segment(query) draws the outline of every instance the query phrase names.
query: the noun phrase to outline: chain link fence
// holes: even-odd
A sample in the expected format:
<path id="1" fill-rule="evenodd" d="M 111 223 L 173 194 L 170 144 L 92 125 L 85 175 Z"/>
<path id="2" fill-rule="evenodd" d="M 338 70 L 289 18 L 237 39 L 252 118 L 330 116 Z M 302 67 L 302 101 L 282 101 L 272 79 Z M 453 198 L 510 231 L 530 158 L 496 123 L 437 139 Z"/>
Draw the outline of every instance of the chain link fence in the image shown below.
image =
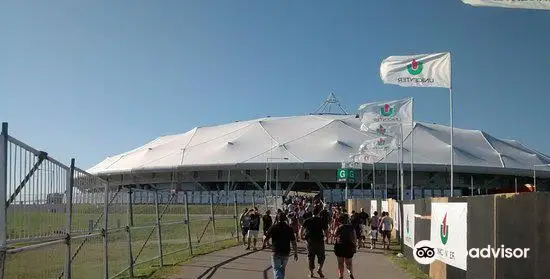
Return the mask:
<path id="1" fill-rule="evenodd" d="M 190 192 L 158 189 L 152 184 L 146 189 L 116 186 L 75 166 L 75 160 L 68 166 L 8 135 L 7 124 L 3 124 L 0 139 L 0 189 L 0 199 L 6 200 L 6 211 L 0 211 L 0 278 L 20 279 L 37 278 L 131 278 L 149 274 L 158 267 L 173 264 L 203 251 L 207 247 L 211 249 L 226 244 L 234 244 L 240 230 L 238 219 L 243 209 L 266 203 L 262 192 L 250 193 L 243 191 L 214 191 Z"/>

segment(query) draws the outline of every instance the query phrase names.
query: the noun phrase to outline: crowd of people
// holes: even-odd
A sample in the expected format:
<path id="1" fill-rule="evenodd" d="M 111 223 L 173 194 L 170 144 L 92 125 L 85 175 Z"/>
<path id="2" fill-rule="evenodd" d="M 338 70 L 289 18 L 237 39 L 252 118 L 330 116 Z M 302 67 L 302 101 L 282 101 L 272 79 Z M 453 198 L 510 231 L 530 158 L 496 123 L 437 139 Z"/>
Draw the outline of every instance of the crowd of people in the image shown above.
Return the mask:
<path id="1" fill-rule="evenodd" d="M 313 279 L 315 272 L 320 278 L 324 278 L 323 267 L 325 260 L 325 244 L 333 244 L 338 266 L 338 275 L 340 279 L 344 278 L 344 269 L 347 269 L 350 278 L 354 279 L 352 259 L 357 250 L 366 247 L 368 237 L 370 241 L 370 249 L 375 249 L 380 233 L 382 237 L 382 248 L 389 250 L 390 246 L 391 231 L 393 230 L 393 220 L 386 211 L 379 214 L 375 211 L 371 217 L 362 207 L 359 212 L 348 213 L 346 209 L 339 205 L 331 205 L 323 203 L 319 196 L 295 196 L 286 198 L 282 208 L 277 209 L 274 221 L 271 213 L 268 209 L 262 216 L 257 207 L 249 209 L 245 208 L 240 217 L 240 224 L 242 232 L 242 242 L 247 250 L 252 249 L 256 250 L 258 241 L 262 242 L 262 249 L 270 247 L 272 251 L 271 262 L 275 279 L 283 279 L 287 262 L 290 256 L 291 244 L 295 261 L 298 259 L 297 242 L 305 239 L 307 249 L 309 277 Z M 260 226 L 262 224 L 263 240 L 259 240 Z M 315 259 L 317 259 L 317 270 L 315 266 Z"/>

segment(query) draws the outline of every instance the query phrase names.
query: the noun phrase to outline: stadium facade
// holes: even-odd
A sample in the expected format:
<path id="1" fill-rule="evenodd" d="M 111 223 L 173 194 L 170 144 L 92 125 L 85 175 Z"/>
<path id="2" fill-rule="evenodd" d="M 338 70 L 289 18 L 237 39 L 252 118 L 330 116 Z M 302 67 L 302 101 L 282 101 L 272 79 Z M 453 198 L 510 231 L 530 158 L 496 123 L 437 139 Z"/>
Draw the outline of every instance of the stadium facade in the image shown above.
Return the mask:
<path id="1" fill-rule="evenodd" d="M 360 130 L 360 120 L 358 115 L 311 114 L 302 116 L 280 117 L 270 117 L 207 127 L 198 127 L 182 134 L 160 137 L 140 147 L 105 159 L 87 171 L 107 179 L 112 186 L 126 186 L 138 188 L 174 189 L 180 191 L 244 190 L 277 190 L 281 193 L 291 191 L 317 191 L 331 189 L 342 189 L 345 185 L 337 182 L 336 173 L 344 161 L 350 161 L 350 155 L 357 153 L 361 144 L 373 136 Z M 527 147 L 517 141 L 499 139 L 479 130 L 469 130 L 454 128 L 454 154 L 455 190 L 463 195 L 484 194 L 493 191 L 506 191 L 534 184 L 533 173 L 536 165 L 550 164 L 550 157 Z M 416 122 L 413 129 L 405 128 L 403 155 L 405 188 L 410 190 L 411 135 L 414 135 L 414 190 L 423 195 L 445 195 L 449 187 L 450 127 L 442 125 Z M 395 151 L 374 165 L 374 188 L 386 192 L 389 197 L 397 196 L 398 167 L 399 157 Z M 360 176 L 350 189 L 371 189 L 373 181 L 373 164 L 361 164 Z M 538 167 L 536 184 L 538 190 L 548 189 L 549 167 Z"/>

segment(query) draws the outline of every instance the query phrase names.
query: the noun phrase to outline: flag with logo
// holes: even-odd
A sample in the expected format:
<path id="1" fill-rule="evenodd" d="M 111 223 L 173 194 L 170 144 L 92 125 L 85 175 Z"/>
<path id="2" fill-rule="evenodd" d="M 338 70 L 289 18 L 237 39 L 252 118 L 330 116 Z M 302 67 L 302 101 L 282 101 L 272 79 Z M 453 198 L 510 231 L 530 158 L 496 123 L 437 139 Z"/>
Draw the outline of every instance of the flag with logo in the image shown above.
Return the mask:
<path id="1" fill-rule="evenodd" d="M 393 84 L 405 87 L 438 87 L 451 88 L 451 56 L 449 52 L 438 53 L 402 56 L 391 56 L 383 60 L 380 67 L 380 75 L 383 82 L 387 84 Z"/>
<path id="2" fill-rule="evenodd" d="M 432 202 L 431 207 L 431 215 L 430 240 L 435 247 L 435 255 L 437 259 L 447 264 L 463 270 L 467 270 L 467 258 L 468 254 L 467 245 L 467 203 L 463 202 L 458 202 L 440 203 Z"/>
<path id="3" fill-rule="evenodd" d="M 361 115 L 362 129 L 369 129 L 373 123 L 385 123 L 387 129 L 387 123 L 412 123 L 412 110 L 413 98 L 407 98 L 405 99 L 382 102 L 374 102 L 363 104 L 358 109 Z"/>
<path id="4" fill-rule="evenodd" d="M 474 6 L 484 6 L 495 7 L 510 8 L 531 9 L 535 9 L 550 10 L 550 0 L 462 0 L 463 3 L 468 4 Z"/>
<path id="5" fill-rule="evenodd" d="M 389 137 L 396 137 L 401 134 L 401 127 L 400 123 L 391 123 L 371 122 L 363 122 L 365 123 L 361 123 L 361 125 L 360 130 L 368 132 L 376 136 L 380 136 L 380 137 L 384 136 Z"/>

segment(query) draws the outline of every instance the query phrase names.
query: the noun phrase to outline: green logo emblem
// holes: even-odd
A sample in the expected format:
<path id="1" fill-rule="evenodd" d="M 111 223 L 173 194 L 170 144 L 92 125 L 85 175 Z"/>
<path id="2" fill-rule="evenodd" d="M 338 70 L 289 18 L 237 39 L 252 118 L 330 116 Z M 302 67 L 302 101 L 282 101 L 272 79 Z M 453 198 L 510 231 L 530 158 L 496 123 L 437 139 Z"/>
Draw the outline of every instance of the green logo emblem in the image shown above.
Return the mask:
<path id="1" fill-rule="evenodd" d="M 380 108 L 380 114 L 385 117 L 390 117 L 394 115 L 395 114 L 395 110 L 394 106 L 390 106 L 389 104 L 385 104 L 384 106 Z"/>
<path id="2" fill-rule="evenodd" d="M 449 227 L 446 223 L 447 216 L 447 212 L 440 227 L 440 234 L 441 242 L 445 245 L 446 245 L 448 241 Z"/>
<path id="3" fill-rule="evenodd" d="M 417 62 L 414 58 L 413 61 L 408 65 L 407 66 L 407 71 L 412 75 L 417 75 L 421 73 L 423 69 L 423 63 L 421 62 Z"/>

